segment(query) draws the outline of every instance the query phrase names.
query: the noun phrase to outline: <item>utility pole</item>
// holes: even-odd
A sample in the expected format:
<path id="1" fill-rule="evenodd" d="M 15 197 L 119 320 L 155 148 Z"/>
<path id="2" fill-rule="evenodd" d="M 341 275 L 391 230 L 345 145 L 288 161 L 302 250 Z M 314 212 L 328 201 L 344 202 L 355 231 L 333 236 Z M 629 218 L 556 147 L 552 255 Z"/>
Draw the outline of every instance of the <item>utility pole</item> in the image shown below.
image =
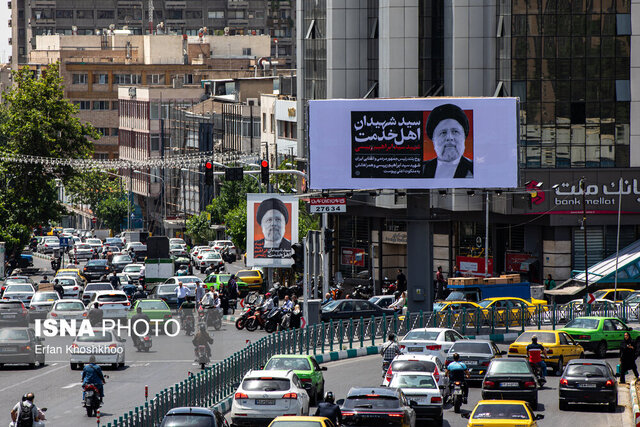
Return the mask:
<path id="1" fill-rule="evenodd" d="M 154 9 L 153 0 L 148 0 L 148 10 L 149 18 L 148 16 L 149 34 L 152 35 L 153 33 L 153 17 Z"/>
<path id="2" fill-rule="evenodd" d="M 585 196 L 586 190 L 586 181 L 585 177 L 582 177 L 579 182 L 582 198 L 583 217 L 582 218 L 583 235 L 584 251 L 585 275 L 585 281 L 586 293 L 589 294 L 588 269 L 588 264 L 587 241 L 587 237 L 586 214 L 586 200 Z"/>
<path id="3" fill-rule="evenodd" d="M 131 231 L 131 209 L 132 181 L 132 177 L 133 169 L 131 163 L 129 166 L 129 192 L 127 196 L 128 200 L 127 207 L 127 229 Z"/>
<path id="4" fill-rule="evenodd" d="M 326 295 L 329 291 L 329 260 L 330 252 L 326 252 L 323 246 L 322 257 L 322 278 L 323 276 L 322 296 Z M 321 234 L 324 242 L 326 235 L 326 231 L 328 227 L 328 213 L 324 212 L 322 215 L 322 229 Z"/>

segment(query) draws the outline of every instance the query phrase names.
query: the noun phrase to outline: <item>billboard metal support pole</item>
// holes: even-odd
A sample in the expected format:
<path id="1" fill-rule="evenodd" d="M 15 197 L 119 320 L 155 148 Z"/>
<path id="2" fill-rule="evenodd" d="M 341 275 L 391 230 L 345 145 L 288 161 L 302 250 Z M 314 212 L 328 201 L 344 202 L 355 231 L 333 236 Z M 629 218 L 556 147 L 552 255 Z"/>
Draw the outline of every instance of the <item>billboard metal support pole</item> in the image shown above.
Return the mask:
<path id="1" fill-rule="evenodd" d="M 616 252 L 615 276 L 614 291 L 614 301 L 617 301 L 618 272 L 619 254 L 620 232 L 621 208 L 622 195 L 622 191 L 619 191 L 618 205 L 617 226 Z M 622 188 L 622 177 L 620 179 L 619 189 Z"/>
<path id="2" fill-rule="evenodd" d="M 589 291 L 588 272 L 588 261 L 587 242 L 586 211 L 586 202 L 585 198 L 586 188 L 586 182 L 585 177 L 582 177 L 579 182 L 580 187 L 582 194 L 582 204 L 583 216 L 582 220 L 583 230 L 584 257 L 585 267 L 585 280 L 586 298 L 588 298 Z"/>
<path id="3" fill-rule="evenodd" d="M 322 252 L 322 275 L 323 279 L 322 294 L 321 299 L 329 292 L 329 258 L 330 254 L 324 250 L 324 244 L 325 232 L 328 227 L 328 213 L 322 213 L 322 239 L 323 245 Z"/>
<path id="4" fill-rule="evenodd" d="M 308 311 L 309 289 L 309 259 L 308 240 L 307 236 L 302 239 L 303 255 L 304 264 L 303 275 L 303 311 L 304 315 L 308 316 Z"/>
<path id="5" fill-rule="evenodd" d="M 486 201 L 485 224 L 485 236 L 484 253 L 485 251 L 484 273 L 485 277 L 489 277 L 488 266 L 488 252 L 489 230 L 489 192 L 490 191 L 486 190 Z"/>
<path id="6" fill-rule="evenodd" d="M 316 230 L 314 233 L 314 254 L 313 252 L 314 260 L 314 288 L 313 295 L 314 299 L 318 299 L 319 288 L 319 284 L 321 272 L 321 257 L 320 232 Z"/>

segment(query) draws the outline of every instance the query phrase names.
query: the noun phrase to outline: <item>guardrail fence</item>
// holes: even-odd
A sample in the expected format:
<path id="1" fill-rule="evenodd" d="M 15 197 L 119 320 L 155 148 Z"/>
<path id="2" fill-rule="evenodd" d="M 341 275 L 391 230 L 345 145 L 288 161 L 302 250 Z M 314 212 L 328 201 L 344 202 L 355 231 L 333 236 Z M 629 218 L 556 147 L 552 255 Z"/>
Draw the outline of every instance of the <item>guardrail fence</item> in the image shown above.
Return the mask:
<path id="1" fill-rule="evenodd" d="M 160 424 L 166 412 L 172 408 L 183 406 L 200 406 L 211 407 L 233 393 L 248 369 L 260 369 L 272 355 L 294 353 L 315 355 L 334 351 L 366 347 L 382 343 L 391 332 L 400 336 L 415 328 L 426 327 L 442 327 L 455 329 L 464 335 L 494 334 L 524 331 L 526 326 L 553 329 L 581 316 L 614 316 L 626 321 L 640 321 L 640 305 L 617 304 L 574 304 L 559 306 L 525 307 L 505 309 L 498 308 L 436 312 L 423 312 L 400 315 L 330 321 L 300 329 L 292 329 L 275 333 L 262 338 L 227 358 L 161 391 L 148 401 L 102 427 L 152 427 Z"/>

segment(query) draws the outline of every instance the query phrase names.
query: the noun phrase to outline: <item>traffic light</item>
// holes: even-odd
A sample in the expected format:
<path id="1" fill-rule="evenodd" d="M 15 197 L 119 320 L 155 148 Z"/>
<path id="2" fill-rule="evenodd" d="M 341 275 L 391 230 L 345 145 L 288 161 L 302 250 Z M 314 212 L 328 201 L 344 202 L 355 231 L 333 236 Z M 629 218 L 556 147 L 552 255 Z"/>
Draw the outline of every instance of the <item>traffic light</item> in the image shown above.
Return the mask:
<path id="1" fill-rule="evenodd" d="M 242 181 L 243 179 L 243 168 L 241 167 L 230 167 L 225 169 L 225 180 L 228 181 Z"/>
<path id="2" fill-rule="evenodd" d="M 296 243 L 292 245 L 293 252 L 292 256 L 293 262 L 292 269 L 296 272 L 304 272 L 304 260 L 303 247 L 301 243 Z"/>
<path id="3" fill-rule="evenodd" d="M 269 162 L 266 160 L 262 160 L 261 163 L 261 182 L 266 185 L 270 184 L 269 183 Z"/>
<path id="4" fill-rule="evenodd" d="M 333 237 L 334 230 L 332 229 L 326 228 L 324 231 L 324 249 L 325 253 L 327 253 L 331 251 L 334 247 L 334 235 Z"/>
<path id="5" fill-rule="evenodd" d="M 214 180 L 213 166 L 212 162 L 206 162 L 205 167 L 205 184 L 213 186 Z"/>

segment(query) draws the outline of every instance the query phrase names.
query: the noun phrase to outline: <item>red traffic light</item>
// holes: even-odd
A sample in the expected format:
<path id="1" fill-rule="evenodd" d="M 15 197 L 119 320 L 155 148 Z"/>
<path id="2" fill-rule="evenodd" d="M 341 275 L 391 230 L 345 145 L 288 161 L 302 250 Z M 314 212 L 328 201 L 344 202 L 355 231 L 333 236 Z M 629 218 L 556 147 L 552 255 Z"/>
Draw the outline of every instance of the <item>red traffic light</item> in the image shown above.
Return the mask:
<path id="1" fill-rule="evenodd" d="M 207 170 L 208 169 L 212 169 L 213 168 L 213 164 L 210 162 L 206 162 L 205 166 Z"/>
<path id="2" fill-rule="evenodd" d="M 269 164 L 267 160 L 262 160 L 261 163 L 261 167 L 265 168 L 269 166 Z"/>

